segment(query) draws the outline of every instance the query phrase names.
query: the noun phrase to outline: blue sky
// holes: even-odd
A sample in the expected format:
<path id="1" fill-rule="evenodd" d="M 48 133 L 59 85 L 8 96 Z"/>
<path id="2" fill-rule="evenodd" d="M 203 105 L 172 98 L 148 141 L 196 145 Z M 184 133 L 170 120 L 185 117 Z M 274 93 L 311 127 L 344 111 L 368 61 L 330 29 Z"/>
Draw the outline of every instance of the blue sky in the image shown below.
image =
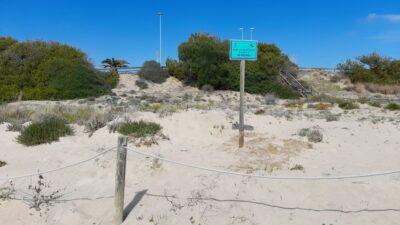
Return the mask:
<path id="1" fill-rule="evenodd" d="M 245 26 L 245 37 L 249 37 L 249 28 L 254 27 L 254 39 L 269 43 L 275 43 L 292 59 L 301 66 L 332 67 L 348 58 L 375 51 L 394 58 L 400 58 L 400 0 L 394 0 L 297 0 L 285 1 L 257 0 L 253 1 L 191 0 L 144 0 L 140 1 L 130 0 L 123 1 L 47 0 L 0 0 L 0 36 L 11 36 L 21 40 L 52 40 L 72 45 L 84 50 L 97 66 L 102 59 L 109 57 L 124 58 L 133 66 L 137 66 L 146 60 L 156 59 L 158 50 L 158 19 L 156 15 L 158 11 L 164 12 L 163 58 L 177 58 L 177 46 L 193 32 L 206 32 L 219 36 L 224 39 L 240 38 L 239 27 Z"/>

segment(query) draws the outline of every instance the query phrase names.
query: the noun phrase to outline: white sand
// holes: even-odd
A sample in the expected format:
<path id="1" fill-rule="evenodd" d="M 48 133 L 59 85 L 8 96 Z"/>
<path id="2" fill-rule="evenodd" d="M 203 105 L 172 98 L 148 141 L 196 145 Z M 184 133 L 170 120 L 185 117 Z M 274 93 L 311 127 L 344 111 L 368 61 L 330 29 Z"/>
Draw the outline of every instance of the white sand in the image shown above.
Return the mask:
<path id="1" fill-rule="evenodd" d="M 263 115 L 255 115 L 250 108 L 245 117 L 246 124 L 254 126 L 254 131 L 246 131 L 246 146 L 242 150 L 237 147 L 237 130 L 232 130 L 232 125 L 237 119 L 237 113 L 229 109 L 195 110 L 180 111 L 161 118 L 153 112 L 138 112 L 131 115 L 134 119 L 143 119 L 160 123 L 169 140 L 163 140 L 150 147 L 132 147 L 141 151 L 188 163 L 238 172 L 278 176 L 334 176 L 400 169 L 400 155 L 399 122 L 386 120 L 375 123 L 360 118 L 383 117 L 399 118 L 396 114 L 364 105 L 359 109 L 342 115 L 339 121 L 327 122 L 316 117 L 308 118 L 303 115 L 316 110 L 306 109 L 300 112 L 293 110 L 293 119 L 272 116 L 270 112 L 283 109 L 282 105 L 266 107 L 267 113 Z M 177 166 L 128 153 L 125 203 L 129 204 L 138 192 L 147 191 L 127 217 L 124 224 L 203 224 L 273 224 L 347 224 L 386 224 L 400 224 L 400 175 L 346 180 L 312 181 L 278 181 L 218 174 Z M 63 202 L 59 202 L 40 212 L 30 209 L 23 201 L 15 200 L 0 201 L 0 225 L 44 224 L 72 225 L 77 224 L 112 224 L 115 163 L 115 151 L 86 164 L 43 176 L 51 182 L 49 190 L 64 188 Z M 107 128 L 99 129 L 90 139 L 80 126 L 75 126 L 76 135 L 63 138 L 58 142 L 32 147 L 25 147 L 15 142 L 18 132 L 7 132 L 4 123 L 0 128 L 0 160 L 7 161 L 7 165 L 0 168 L 0 176 L 11 176 L 23 174 L 33 171 L 51 169 L 87 158 L 117 143 L 117 134 L 109 133 Z M 165 84 L 152 86 L 144 92 L 159 95 L 181 92 L 198 93 L 197 89 L 184 87 L 171 79 Z M 320 143 L 309 143 L 306 138 L 296 135 L 299 129 L 318 125 L 323 132 L 324 140 Z M 27 187 L 34 179 L 15 180 L 15 185 L 20 197 L 26 196 Z M 123 76 L 124 87 L 115 92 L 123 93 L 133 89 L 135 78 Z M 234 92 L 215 92 L 208 97 L 218 99 L 221 93 L 234 97 Z M 298 164 L 304 166 L 304 171 L 294 171 L 289 169 Z M 250 96 L 249 104 L 256 104 L 254 96 Z M 343 113 L 339 108 L 334 111 Z"/>

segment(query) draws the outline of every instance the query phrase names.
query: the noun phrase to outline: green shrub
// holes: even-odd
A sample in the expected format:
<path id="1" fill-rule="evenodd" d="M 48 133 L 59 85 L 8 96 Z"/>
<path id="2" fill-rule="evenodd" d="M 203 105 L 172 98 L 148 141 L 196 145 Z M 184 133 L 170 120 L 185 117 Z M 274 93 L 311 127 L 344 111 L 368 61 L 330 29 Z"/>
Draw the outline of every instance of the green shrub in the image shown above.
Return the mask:
<path id="1" fill-rule="evenodd" d="M 360 107 L 357 104 L 349 101 L 341 101 L 343 102 L 339 102 L 338 105 L 341 109 L 348 110 L 357 109 Z"/>
<path id="2" fill-rule="evenodd" d="M 202 87 L 209 84 L 217 90 L 239 90 L 239 76 L 240 66 L 238 61 L 229 61 L 229 40 L 221 40 L 217 37 L 206 34 L 196 33 L 190 36 L 188 40 L 184 42 L 178 47 L 179 61 L 168 59 L 167 66 L 169 74 L 191 85 Z M 246 91 L 250 93 L 263 94 L 272 93 L 279 97 L 286 98 L 295 98 L 299 96 L 289 87 L 287 87 L 278 81 L 278 76 L 281 71 L 297 71 L 297 66 L 291 62 L 285 54 L 283 54 L 279 48 L 272 44 L 258 43 L 258 60 L 253 62 L 250 61 L 246 63 Z"/>
<path id="3" fill-rule="evenodd" d="M 396 111 L 400 110 L 400 105 L 395 103 L 390 103 L 384 107 L 386 108 L 384 109 L 387 109 L 392 111 Z"/>
<path id="4" fill-rule="evenodd" d="M 124 135 L 128 135 L 136 137 L 143 137 L 152 136 L 158 133 L 162 128 L 160 125 L 152 122 L 147 122 L 140 120 L 142 121 L 129 122 L 123 123 L 118 126 L 117 131 L 122 134 Z"/>
<path id="5" fill-rule="evenodd" d="M 105 74 L 105 80 L 108 85 L 112 88 L 114 88 L 118 85 L 119 79 L 119 74 L 114 72 L 109 72 Z"/>
<path id="6" fill-rule="evenodd" d="M 355 60 L 348 60 L 344 63 L 338 65 L 338 69 L 348 76 L 352 82 L 376 83 L 383 84 L 400 84 L 400 60 L 396 60 L 386 57 L 384 57 L 376 53 L 371 53 L 373 54 L 360 56 Z"/>
<path id="7" fill-rule="evenodd" d="M 17 40 L 10 37 L 0 37 L 0 52 L 1 52 L 7 49 L 11 46 L 17 43 L 18 42 Z"/>
<path id="8" fill-rule="evenodd" d="M 72 128 L 68 125 L 66 121 L 58 117 L 50 115 L 46 115 L 40 120 L 31 124 L 22 130 L 20 134 L 17 138 L 18 143 L 23 144 L 27 146 L 31 146 L 38 145 L 46 143 L 50 143 L 54 141 L 58 141 L 60 137 L 74 134 Z"/>
<path id="9" fill-rule="evenodd" d="M 148 85 L 146 81 L 139 79 L 140 80 L 136 80 L 135 83 L 140 89 L 147 89 L 148 87 Z"/>
<path id="10" fill-rule="evenodd" d="M 33 41 L 26 41 L 28 42 L 15 43 L 0 53 L 0 101 L 12 101 L 18 99 L 26 100 L 59 99 L 70 99 L 101 95 L 109 92 L 111 87 L 107 82 L 107 75 L 97 71 L 89 61 L 84 53 L 79 50 L 69 46 L 53 42 Z"/>
<path id="11" fill-rule="evenodd" d="M 141 69 L 138 73 L 141 78 L 147 80 L 151 81 L 155 83 L 163 83 L 166 79 L 168 76 L 168 72 L 161 67 L 159 63 L 153 60 L 151 61 L 145 61 Z"/>

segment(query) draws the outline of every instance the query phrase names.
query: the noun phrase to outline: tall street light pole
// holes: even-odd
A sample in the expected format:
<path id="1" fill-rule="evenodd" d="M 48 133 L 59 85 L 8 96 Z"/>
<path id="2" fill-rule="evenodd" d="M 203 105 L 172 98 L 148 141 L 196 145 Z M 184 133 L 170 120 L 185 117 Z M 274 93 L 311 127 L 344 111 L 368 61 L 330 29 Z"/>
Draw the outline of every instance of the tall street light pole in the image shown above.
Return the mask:
<path id="1" fill-rule="evenodd" d="M 157 14 L 159 17 L 159 61 L 161 67 L 162 61 L 162 16 L 165 15 L 161 12 L 158 12 Z"/>
<path id="2" fill-rule="evenodd" d="M 254 28 L 252 28 L 254 27 L 250 28 L 250 40 L 253 40 L 253 34 Z"/>
<path id="3" fill-rule="evenodd" d="M 245 28 L 241 27 L 239 29 L 241 32 L 241 38 L 243 41 L 244 37 L 244 29 Z"/>

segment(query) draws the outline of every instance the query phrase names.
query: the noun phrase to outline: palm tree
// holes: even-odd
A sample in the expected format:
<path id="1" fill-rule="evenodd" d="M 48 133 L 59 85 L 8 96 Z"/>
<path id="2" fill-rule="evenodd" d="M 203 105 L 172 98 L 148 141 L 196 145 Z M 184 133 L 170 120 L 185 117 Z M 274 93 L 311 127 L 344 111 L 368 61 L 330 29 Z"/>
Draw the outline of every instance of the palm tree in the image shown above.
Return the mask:
<path id="1" fill-rule="evenodd" d="M 122 59 L 116 59 L 112 58 L 110 59 L 108 58 L 102 61 L 103 68 L 110 68 L 110 72 L 113 73 L 118 73 L 118 69 L 121 68 L 126 68 L 129 63 L 126 61 Z"/>

